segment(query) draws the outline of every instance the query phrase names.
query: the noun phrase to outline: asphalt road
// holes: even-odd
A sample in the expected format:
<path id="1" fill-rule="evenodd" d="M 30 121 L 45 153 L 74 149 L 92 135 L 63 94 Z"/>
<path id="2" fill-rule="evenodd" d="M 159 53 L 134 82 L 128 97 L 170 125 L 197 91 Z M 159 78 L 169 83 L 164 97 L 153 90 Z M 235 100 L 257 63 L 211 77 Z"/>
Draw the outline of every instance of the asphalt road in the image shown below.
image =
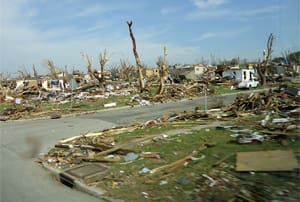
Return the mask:
<path id="1" fill-rule="evenodd" d="M 57 181 L 35 161 L 40 153 L 45 153 L 59 140 L 88 132 L 97 131 L 116 126 L 131 124 L 137 121 L 145 121 L 159 117 L 172 111 L 185 110 L 193 110 L 197 105 L 204 110 L 204 98 L 198 98 L 198 99 L 155 105 L 114 110 L 107 110 L 95 113 L 63 118 L 54 120 L 49 119 L 39 120 L 29 120 L 0 122 L 0 141 L 1 145 L 0 162 L 0 172 L 1 176 L 0 183 L 0 202 L 58 202 L 62 201 L 67 202 L 91 201 L 101 201 L 94 197 L 67 187 L 61 184 Z M 230 103 L 235 99 L 235 95 L 229 95 L 218 97 L 208 97 L 208 106 L 221 100 L 225 103 Z"/>

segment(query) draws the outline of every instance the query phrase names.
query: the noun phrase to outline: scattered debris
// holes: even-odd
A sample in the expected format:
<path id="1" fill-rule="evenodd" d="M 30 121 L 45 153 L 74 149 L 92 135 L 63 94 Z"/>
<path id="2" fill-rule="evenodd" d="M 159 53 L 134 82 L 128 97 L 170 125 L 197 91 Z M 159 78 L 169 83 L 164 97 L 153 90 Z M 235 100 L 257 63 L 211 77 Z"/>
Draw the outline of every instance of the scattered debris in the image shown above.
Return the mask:
<path id="1" fill-rule="evenodd" d="M 136 159 L 140 156 L 132 152 L 128 153 L 124 158 L 125 163 L 126 162 L 131 161 L 137 160 Z"/>
<path id="2" fill-rule="evenodd" d="M 160 159 L 161 157 L 160 158 L 160 153 L 158 152 L 143 152 L 139 155 L 142 157 L 147 158 L 153 158 Z"/>
<path id="3" fill-rule="evenodd" d="M 150 173 L 152 171 L 148 168 L 144 168 L 138 172 L 140 173 L 138 174 L 142 174 L 141 175 Z"/>
<path id="4" fill-rule="evenodd" d="M 245 133 L 235 134 L 237 142 L 240 144 L 259 144 L 263 143 L 264 139 L 264 137 L 257 132 L 254 132 L 250 134 Z"/>
<path id="5" fill-rule="evenodd" d="M 111 107 L 116 107 L 117 105 L 117 103 L 113 102 L 114 103 L 110 103 L 104 104 L 105 109 L 106 108 Z"/>
<path id="6" fill-rule="evenodd" d="M 51 114 L 50 117 L 52 119 L 57 119 L 61 118 L 61 114 Z"/>
<path id="7" fill-rule="evenodd" d="M 145 124 L 144 123 L 145 127 L 151 127 L 159 123 L 155 120 L 151 120 L 147 121 Z"/>
<path id="8" fill-rule="evenodd" d="M 147 199 L 151 197 L 150 196 L 147 192 L 142 192 L 143 197 Z"/>
<path id="9" fill-rule="evenodd" d="M 178 183 L 183 186 L 185 186 L 189 184 L 190 183 L 188 179 L 184 178 L 181 178 Z"/>
<path id="10" fill-rule="evenodd" d="M 161 181 L 160 181 L 159 185 L 162 185 L 160 186 L 168 184 L 168 181 L 164 180 L 163 180 Z"/>
<path id="11" fill-rule="evenodd" d="M 212 187 L 216 185 L 217 181 L 212 178 L 209 176 L 205 174 L 202 174 L 202 176 L 208 179 L 209 180 L 210 180 L 209 188 L 210 187 Z"/>

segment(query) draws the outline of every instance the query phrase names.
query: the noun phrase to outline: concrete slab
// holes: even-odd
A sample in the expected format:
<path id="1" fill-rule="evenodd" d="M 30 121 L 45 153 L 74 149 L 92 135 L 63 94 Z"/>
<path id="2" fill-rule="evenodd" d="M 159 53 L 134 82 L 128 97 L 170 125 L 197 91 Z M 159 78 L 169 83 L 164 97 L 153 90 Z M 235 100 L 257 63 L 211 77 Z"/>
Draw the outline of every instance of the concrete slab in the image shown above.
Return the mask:
<path id="1" fill-rule="evenodd" d="M 78 167 L 72 168 L 68 170 L 64 171 L 66 173 L 70 175 L 83 180 L 92 176 L 99 174 L 103 172 L 108 168 L 98 164 L 87 164 Z"/>

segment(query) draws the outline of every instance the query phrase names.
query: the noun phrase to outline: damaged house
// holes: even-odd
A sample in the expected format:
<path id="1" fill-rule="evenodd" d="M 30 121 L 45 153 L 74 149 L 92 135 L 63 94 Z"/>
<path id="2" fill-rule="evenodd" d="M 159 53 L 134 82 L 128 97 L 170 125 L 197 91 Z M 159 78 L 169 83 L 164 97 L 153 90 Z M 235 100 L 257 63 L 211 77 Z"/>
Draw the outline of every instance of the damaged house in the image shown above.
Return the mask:
<path id="1" fill-rule="evenodd" d="M 144 68 L 144 75 L 149 78 L 152 77 L 159 77 L 159 69 L 157 68 Z"/>
<path id="2" fill-rule="evenodd" d="M 173 79 L 174 81 L 179 83 L 185 80 L 199 80 L 199 79 L 204 77 L 208 78 L 212 78 L 215 77 L 215 73 L 216 67 L 209 65 L 199 64 L 191 65 L 185 64 L 187 65 L 174 65 L 169 67 L 170 75 Z"/>
<path id="3" fill-rule="evenodd" d="M 25 88 L 30 88 L 34 87 L 36 88 L 38 87 L 38 83 L 37 80 L 26 79 L 24 80 L 23 78 L 22 80 L 18 80 L 16 81 L 16 85 L 15 90 L 17 90 Z"/>

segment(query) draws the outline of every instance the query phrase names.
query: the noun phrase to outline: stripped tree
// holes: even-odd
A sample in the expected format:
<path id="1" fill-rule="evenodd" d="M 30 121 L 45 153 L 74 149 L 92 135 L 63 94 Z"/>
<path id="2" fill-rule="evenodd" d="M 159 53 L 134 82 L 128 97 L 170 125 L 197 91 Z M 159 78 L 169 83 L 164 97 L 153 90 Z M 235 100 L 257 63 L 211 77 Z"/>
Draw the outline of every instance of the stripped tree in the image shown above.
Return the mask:
<path id="1" fill-rule="evenodd" d="M 33 69 L 33 75 L 35 80 L 36 80 L 38 88 L 40 88 L 42 85 L 41 80 L 40 80 L 35 66 L 34 63 L 32 67 Z"/>
<path id="2" fill-rule="evenodd" d="M 106 57 L 106 48 L 103 53 L 104 54 L 100 53 L 99 57 L 99 61 L 101 70 L 101 77 L 99 81 L 100 81 L 100 85 L 102 89 L 103 88 L 104 90 L 105 77 L 104 72 L 105 66 L 108 60 Z"/>
<path id="3" fill-rule="evenodd" d="M 48 59 L 47 61 L 47 65 L 49 66 L 47 66 L 50 72 L 50 77 L 53 79 L 58 79 L 58 77 L 57 73 L 56 68 L 52 60 L 50 59 Z"/>
<path id="4" fill-rule="evenodd" d="M 164 63 L 160 64 L 160 74 L 159 72 L 160 78 L 160 84 L 157 94 L 163 94 L 164 90 L 164 81 L 167 71 L 167 65 L 166 58 L 167 54 L 166 51 L 166 47 L 164 47 L 164 53 L 163 62 Z"/>
<path id="5" fill-rule="evenodd" d="M 91 78 L 92 79 L 96 80 L 100 83 L 101 81 L 98 74 L 96 70 L 94 70 L 92 63 L 92 59 L 86 54 L 82 53 L 83 58 L 85 59 L 87 63 L 87 67 L 88 73 Z"/>
<path id="6" fill-rule="evenodd" d="M 258 74 L 261 85 L 264 85 L 266 82 L 266 78 L 263 71 L 262 65 L 260 59 L 259 59 L 257 64 L 258 65 L 254 67 L 256 68 Z"/>
<path id="7" fill-rule="evenodd" d="M 264 58 L 263 65 L 265 69 L 265 76 L 266 76 L 270 73 L 271 59 L 271 55 L 273 51 L 272 49 L 274 37 L 275 36 L 271 33 L 268 38 L 267 45 L 267 54 L 264 50 L 263 53 Z"/>
<path id="8" fill-rule="evenodd" d="M 110 68 L 111 77 L 114 78 L 120 78 L 120 67 L 116 65 L 112 65 Z"/>
<path id="9" fill-rule="evenodd" d="M 136 43 L 134 35 L 132 31 L 132 27 L 131 29 L 133 23 L 131 22 L 133 21 L 127 21 L 128 26 L 129 28 L 130 36 L 132 41 L 133 47 L 133 53 L 135 57 L 136 63 L 138 70 L 139 76 L 140 92 L 143 92 L 145 90 L 145 86 L 143 74 L 142 69 L 143 69 L 140 61 L 139 56 L 136 49 Z"/>
<path id="10" fill-rule="evenodd" d="M 104 88 L 104 70 L 105 64 L 106 64 L 108 60 L 106 58 L 106 51 L 103 52 L 105 53 L 100 53 L 99 57 L 99 61 L 101 69 L 101 75 L 99 75 L 98 71 L 93 68 L 92 59 L 86 54 L 82 53 L 83 58 L 85 59 L 87 63 L 87 68 L 89 76 L 90 74 L 91 79 L 97 80 L 98 83 L 101 88 Z"/>
<path id="11" fill-rule="evenodd" d="M 273 51 L 272 47 L 273 45 L 274 35 L 271 33 L 268 38 L 267 45 L 267 54 L 265 50 L 263 50 L 263 59 L 262 64 L 259 59 L 259 62 L 256 68 L 259 76 L 259 78 L 261 85 L 264 85 L 266 82 L 266 77 L 270 74 L 271 60 L 271 55 Z"/>
<path id="12" fill-rule="evenodd" d="M 133 65 L 132 65 L 127 61 L 124 59 L 120 59 L 120 67 L 121 65 L 120 72 L 120 77 L 125 80 L 128 81 L 132 80 L 132 79 L 137 77 L 137 73 L 136 70 Z"/>

